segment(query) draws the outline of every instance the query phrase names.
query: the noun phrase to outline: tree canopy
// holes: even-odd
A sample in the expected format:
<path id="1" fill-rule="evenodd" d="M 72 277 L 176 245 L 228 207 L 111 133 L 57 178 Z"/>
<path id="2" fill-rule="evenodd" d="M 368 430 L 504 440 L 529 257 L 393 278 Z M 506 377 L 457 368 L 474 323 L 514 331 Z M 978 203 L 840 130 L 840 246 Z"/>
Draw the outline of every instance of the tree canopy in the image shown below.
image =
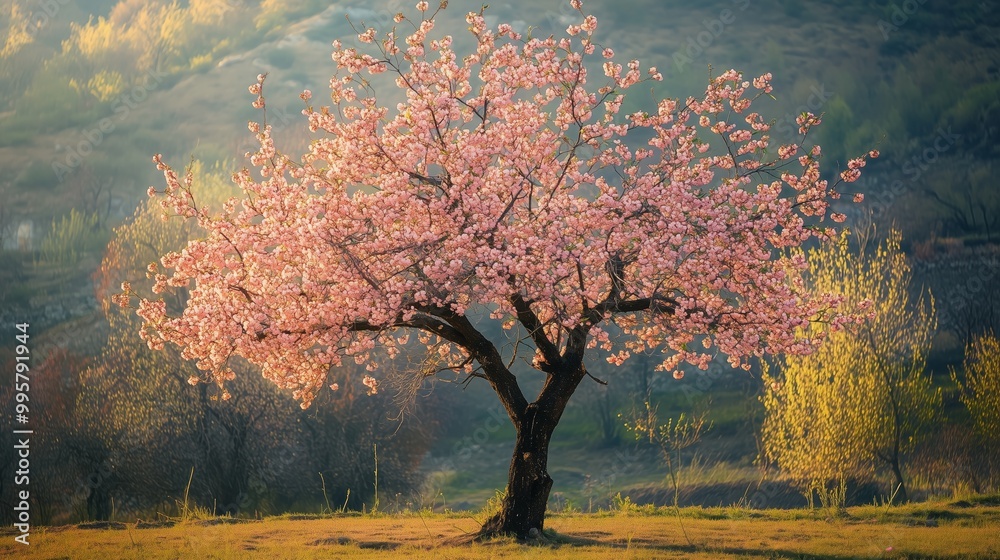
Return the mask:
<path id="1" fill-rule="evenodd" d="M 402 46 L 387 39 L 380 59 L 337 44 L 338 76 L 331 81 L 333 107 L 307 107 L 310 130 L 325 132 L 297 162 L 276 150 L 268 127 L 252 124 L 262 146 L 251 158 L 264 180 L 244 170 L 233 176 L 247 196 L 229 201 L 217 216 L 196 206 L 187 183 L 158 158 L 167 180 L 162 206 L 182 216 L 197 216 L 208 236 L 164 257 L 155 291 L 195 283 L 185 313 L 170 318 L 159 301 L 142 301 L 149 343 L 175 342 L 218 380 L 226 379 L 225 360 L 238 354 L 263 367 L 265 375 L 309 402 L 344 355 L 378 368 L 370 353 L 376 344 L 397 348 L 396 329 L 413 328 L 451 342 L 456 367 L 481 356 L 476 344 L 453 326 L 471 306 L 484 305 L 509 327 L 520 321 L 537 347 L 536 363 L 542 371 L 566 358 L 579 358 L 588 345 L 609 343 L 599 324 L 611 318 L 632 340 L 612 358 L 620 364 L 633 352 L 666 347 L 670 351 L 660 367 L 674 370 L 684 361 L 706 366 L 713 344 L 742 366 L 744 357 L 766 351 L 805 351 L 813 340 L 795 339 L 793 330 L 820 316 L 830 300 L 811 295 L 795 277 L 806 267 L 802 257 L 777 256 L 777 251 L 831 231 L 807 226 L 809 216 L 822 220 L 832 191 L 819 172 L 819 149 L 804 154 L 794 145 L 769 150 L 766 121 L 748 111 L 753 95 L 769 92 L 768 75 L 749 82 L 733 70 L 716 77 L 702 99 L 662 100 L 656 114 L 617 115 L 625 91 L 642 81 L 637 61 L 617 65 L 609 48 L 602 51 L 608 84 L 591 92 L 584 58 L 595 51 L 593 15 L 568 30 L 575 38 L 525 39 L 508 26 L 489 31 L 480 13 L 468 17 L 479 49 L 459 62 L 448 37 L 426 43 L 434 19 L 423 19 Z M 394 110 L 380 106 L 363 73 L 394 72 L 408 99 Z M 624 136 L 644 128 L 651 137 L 645 147 L 629 148 Z M 708 136 L 718 136 L 724 152 L 709 156 Z M 803 135 L 819 118 L 806 115 L 800 122 Z M 251 89 L 263 107 L 263 77 Z M 705 333 L 704 350 L 689 344 Z M 373 29 L 360 39 L 374 41 Z"/>

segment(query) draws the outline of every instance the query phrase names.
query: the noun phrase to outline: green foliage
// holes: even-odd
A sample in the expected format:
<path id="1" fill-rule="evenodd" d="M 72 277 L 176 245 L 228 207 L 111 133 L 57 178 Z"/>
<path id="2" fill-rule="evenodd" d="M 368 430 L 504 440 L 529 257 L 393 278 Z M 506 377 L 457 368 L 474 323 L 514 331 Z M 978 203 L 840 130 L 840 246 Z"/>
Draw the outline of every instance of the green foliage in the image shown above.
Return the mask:
<path id="1" fill-rule="evenodd" d="M 0 83 L 0 112 L 8 110 L 14 100 L 20 97 L 31 83 L 32 79 L 44 60 L 44 56 L 39 49 L 29 49 L 7 56 L 0 56 L 0 73 L 4 78 Z"/>
<path id="2" fill-rule="evenodd" d="M 956 101 L 942 116 L 942 120 L 953 124 L 956 133 L 969 136 L 980 136 L 983 132 L 981 128 L 984 124 L 995 124 L 1000 116 L 1000 81 L 995 81 L 974 86 L 965 90 Z"/>
<path id="3" fill-rule="evenodd" d="M 838 96 L 830 100 L 823 109 L 823 126 L 819 129 L 820 143 L 824 148 L 825 157 L 842 164 L 847 161 L 849 157 L 854 157 L 857 152 L 850 151 L 847 146 L 847 140 L 856 125 L 854 114 L 842 97 Z"/>
<path id="4" fill-rule="evenodd" d="M 960 379 L 958 372 L 952 367 L 951 376 L 958 387 L 961 401 L 969 411 L 974 421 L 976 431 L 993 447 L 1000 446 L 1000 340 L 993 334 L 977 337 L 968 345 L 963 366 L 963 374 Z"/>
<path id="5" fill-rule="evenodd" d="M 76 265 L 85 253 L 98 251 L 103 245 L 107 238 L 107 233 L 101 229 L 98 215 L 94 213 L 87 216 L 73 208 L 68 216 L 64 216 L 58 221 L 54 220 L 49 232 L 42 241 L 40 249 L 41 259 L 44 263 L 66 266 Z"/>
<path id="6" fill-rule="evenodd" d="M 815 493 L 818 497 L 822 508 L 834 515 L 842 514 L 846 505 L 847 491 L 847 484 L 845 479 L 842 475 L 838 480 L 829 484 L 818 485 L 810 490 L 809 499 L 812 500 L 812 494 Z M 810 503 L 810 509 L 814 505 Z"/>
<path id="7" fill-rule="evenodd" d="M 58 183 L 57 178 L 50 164 L 46 162 L 36 160 L 32 162 L 20 172 L 14 181 L 14 186 L 23 190 L 29 190 L 42 189 L 51 190 L 54 185 Z"/>
<path id="8" fill-rule="evenodd" d="M 59 130 L 74 126 L 93 123 L 105 110 L 102 104 L 95 98 L 91 98 L 81 90 L 71 84 L 69 72 L 73 62 L 50 61 L 40 69 L 23 95 L 14 104 L 15 113 L 4 127 L 9 126 L 14 130 L 29 129 L 35 133 Z"/>
<path id="9" fill-rule="evenodd" d="M 0 72 L 5 78 L 0 84 L 0 103 L 11 104 L 15 112 L 4 125 L 6 130 L 40 132 L 50 132 L 92 123 L 109 114 L 123 96 L 134 87 L 145 87 L 154 75 L 157 80 L 156 89 L 166 90 L 186 73 L 203 71 L 211 67 L 215 59 L 261 35 L 253 26 L 254 3 L 226 3 L 215 0 L 198 0 L 182 3 L 166 1 L 140 2 L 122 0 L 111 7 L 90 3 L 91 16 L 81 19 L 76 6 L 61 3 L 59 13 L 46 19 L 48 23 L 39 36 L 58 30 L 61 36 L 48 38 L 46 46 L 31 44 L 0 58 Z M 10 138 L 0 139 L 4 146 L 12 143 Z M 0 112 L 7 109 L 0 104 Z"/>
<path id="10" fill-rule="evenodd" d="M 621 492 L 619 492 L 612 498 L 611 505 L 611 511 L 623 516 L 634 515 L 639 512 L 638 506 L 633 502 L 629 496 L 622 496 Z"/>
<path id="11" fill-rule="evenodd" d="M 491 519 L 502 510 L 504 501 L 507 493 L 506 488 L 502 490 L 496 490 L 493 496 L 487 499 L 486 503 L 475 518 L 482 526 L 487 520 Z"/>
<path id="12" fill-rule="evenodd" d="M 261 0 L 259 8 L 255 10 L 254 23 L 257 30 L 271 32 L 277 31 L 289 22 L 293 22 L 309 14 L 316 13 L 328 7 L 328 3 L 321 0 L 308 0 L 292 4 L 279 0 Z"/>

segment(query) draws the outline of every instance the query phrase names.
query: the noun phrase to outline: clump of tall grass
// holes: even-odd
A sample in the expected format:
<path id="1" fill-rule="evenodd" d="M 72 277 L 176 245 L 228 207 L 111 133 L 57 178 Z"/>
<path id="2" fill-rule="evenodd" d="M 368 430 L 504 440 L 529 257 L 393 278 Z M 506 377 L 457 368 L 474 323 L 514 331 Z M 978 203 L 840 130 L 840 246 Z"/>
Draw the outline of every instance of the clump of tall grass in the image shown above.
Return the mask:
<path id="1" fill-rule="evenodd" d="M 503 506 L 503 503 L 506 498 L 507 491 L 505 487 L 503 490 L 496 490 L 494 495 L 488 499 L 481 511 L 477 515 L 472 517 L 481 525 L 483 525 L 490 519 L 500 512 Z"/>
<path id="2" fill-rule="evenodd" d="M 45 263 L 63 266 L 69 266 L 76 265 L 85 253 L 100 250 L 105 244 L 108 233 L 100 227 L 99 216 L 95 213 L 88 215 L 73 209 L 70 213 L 59 220 L 54 220 L 48 233 L 41 243 L 40 252 L 41 261 Z"/>

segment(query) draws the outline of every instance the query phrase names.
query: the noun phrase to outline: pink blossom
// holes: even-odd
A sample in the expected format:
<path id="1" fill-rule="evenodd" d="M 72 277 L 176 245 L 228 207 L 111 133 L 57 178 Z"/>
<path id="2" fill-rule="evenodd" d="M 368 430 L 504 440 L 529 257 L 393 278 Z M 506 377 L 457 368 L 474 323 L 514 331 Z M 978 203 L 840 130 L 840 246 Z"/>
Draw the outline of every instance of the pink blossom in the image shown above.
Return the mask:
<path id="1" fill-rule="evenodd" d="M 797 152 L 799 148 L 797 144 L 791 144 L 779 147 L 778 152 L 779 158 L 783 160 L 788 159 L 794 156 Z"/>
<path id="2" fill-rule="evenodd" d="M 358 35 L 358 39 L 363 43 L 372 43 L 375 38 L 376 30 L 373 28 L 368 28 L 362 33 Z"/>
<path id="3" fill-rule="evenodd" d="M 648 81 L 663 77 L 634 60 L 616 65 L 611 48 L 602 49 L 603 77 L 592 65 L 598 19 L 586 14 L 562 36 L 520 38 L 509 24 L 500 24 L 495 35 L 478 12 L 466 15 L 474 48 L 462 59 L 451 50 L 452 39 L 435 31 L 433 14 L 426 14 L 402 36 L 389 32 L 381 42 L 366 28 L 358 50 L 335 40 L 328 106 L 303 108 L 312 142 L 299 154 L 282 153 L 270 125 L 250 123 L 258 144 L 250 156 L 251 166 L 232 175 L 243 196 L 211 215 L 195 202 L 190 178 L 154 157 L 166 185 L 157 200 L 168 214 L 189 217 L 205 233 L 152 268 L 154 294 L 183 291 L 187 302 L 178 314 L 159 296 L 138 299 L 144 339 L 151 347 L 176 346 L 214 381 L 222 383 L 232 374 L 227 361 L 238 356 L 261 368 L 262 374 L 308 406 L 320 390 L 340 388 L 329 380 L 331 370 L 361 363 L 370 372 L 418 343 L 429 349 L 442 370 L 478 372 L 491 358 L 464 336 L 488 313 L 508 330 L 554 341 L 555 350 L 537 351 L 531 364 L 544 372 L 560 366 L 568 340 L 607 352 L 609 362 L 623 366 L 636 355 L 660 355 L 658 368 L 682 379 L 684 363 L 704 370 L 715 355 L 727 356 L 732 367 L 747 368 L 752 357 L 768 353 L 808 353 L 821 341 L 802 333 L 814 319 L 844 325 L 857 317 L 831 296 L 810 293 L 805 284 L 806 262 L 791 249 L 832 236 L 834 229 L 815 227 L 847 218 L 828 207 L 837 194 L 821 174 L 819 146 L 803 151 L 801 143 L 772 147 L 767 119 L 754 112 L 755 96 L 772 89 L 770 73 L 751 80 L 731 69 L 710 80 L 703 94 L 683 100 L 662 99 L 647 112 L 620 115 L 630 96 L 648 96 Z M 256 107 L 265 107 L 263 73 L 249 89 Z M 865 159 L 854 158 L 840 179 L 857 180 Z M 803 135 L 821 120 L 808 112 L 796 121 Z M 114 302 L 127 307 L 134 293 L 126 282 Z M 369 372 L 356 371 L 372 395 L 379 383 Z M 617 338 L 600 329 L 613 321 Z M 393 80 L 370 80 L 382 72 Z"/>
<path id="4" fill-rule="evenodd" d="M 857 169 L 849 169 L 842 172 L 841 175 L 842 180 L 848 183 L 856 181 L 860 176 L 860 171 Z"/>

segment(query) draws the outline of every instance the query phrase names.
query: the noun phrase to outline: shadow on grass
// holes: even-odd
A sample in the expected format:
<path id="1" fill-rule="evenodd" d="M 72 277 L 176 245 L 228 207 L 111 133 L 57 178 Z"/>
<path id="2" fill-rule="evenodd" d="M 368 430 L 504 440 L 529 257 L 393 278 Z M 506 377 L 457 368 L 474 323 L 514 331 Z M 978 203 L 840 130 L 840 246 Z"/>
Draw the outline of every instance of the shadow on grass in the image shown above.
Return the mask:
<path id="1" fill-rule="evenodd" d="M 402 543 L 389 541 L 364 541 L 356 540 L 346 536 L 339 536 L 335 537 L 330 537 L 313 541 L 308 544 L 312 546 L 327 547 L 356 545 L 359 549 L 380 550 L 392 551 L 400 547 Z"/>
<path id="2" fill-rule="evenodd" d="M 665 544 L 661 541 L 645 538 L 633 538 L 625 542 L 610 542 L 598 540 L 594 537 L 611 537 L 611 533 L 601 531 L 567 534 L 562 534 L 546 529 L 541 538 L 521 541 L 521 544 L 545 547 L 556 549 L 564 547 L 594 547 L 608 549 L 610 558 L 611 551 L 640 550 L 679 554 L 704 554 L 721 556 L 728 555 L 739 557 L 764 556 L 775 559 L 820 560 L 842 560 L 858 558 L 857 552 L 846 551 L 842 554 L 815 553 L 787 550 L 779 548 L 721 547 L 675 544 Z M 958 554 L 954 555 L 927 554 L 916 552 L 905 552 L 901 557 L 910 560 L 967 560 L 988 557 L 979 555 Z M 512 543 L 518 541 L 511 539 L 494 539 L 478 543 L 483 545 Z M 878 557 L 882 554 L 874 552 L 866 557 Z M 460 540 L 468 546 L 469 540 L 467 536 Z M 887 557 L 896 557 L 895 553 L 889 552 Z"/>

